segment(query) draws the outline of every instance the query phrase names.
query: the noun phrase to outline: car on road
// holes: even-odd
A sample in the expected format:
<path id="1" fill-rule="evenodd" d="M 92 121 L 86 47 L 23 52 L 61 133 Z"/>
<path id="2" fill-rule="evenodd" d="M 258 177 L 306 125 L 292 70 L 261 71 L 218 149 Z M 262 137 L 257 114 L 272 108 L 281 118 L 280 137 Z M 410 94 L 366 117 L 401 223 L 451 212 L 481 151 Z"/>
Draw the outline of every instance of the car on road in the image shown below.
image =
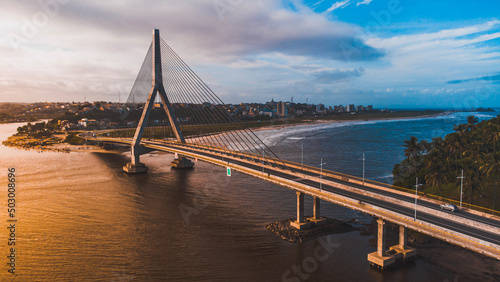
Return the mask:
<path id="1" fill-rule="evenodd" d="M 452 204 L 444 204 L 440 205 L 440 207 L 442 210 L 448 210 L 453 212 L 457 212 L 458 210 L 457 206 L 456 206 Z"/>

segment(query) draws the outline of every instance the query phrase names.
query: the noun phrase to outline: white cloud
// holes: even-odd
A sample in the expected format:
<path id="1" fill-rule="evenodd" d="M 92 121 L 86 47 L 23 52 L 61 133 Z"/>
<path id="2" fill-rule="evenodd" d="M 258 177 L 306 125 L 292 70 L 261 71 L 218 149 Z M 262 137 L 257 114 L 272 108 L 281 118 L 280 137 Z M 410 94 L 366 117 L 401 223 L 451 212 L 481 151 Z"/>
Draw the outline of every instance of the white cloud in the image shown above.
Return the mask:
<path id="1" fill-rule="evenodd" d="M 316 7 L 325 1 L 326 0 L 323 0 L 319 1 L 313 5 L 312 6 L 313 8 Z"/>
<path id="2" fill-rule="evenodd" d="M 480 95 L 486 95 L 492 90 L 486 89 L 486 85 L 474 78 L 498 74 L 498 67 L 500 63 L 499 48 L 493 44 L 487 44 L 488 40 L 500 38 L 500 33 L 495 32 L 500 26 L 500 22 L 495 20 L 487 23 L 468 26 L 434 32 L 397 36 L 386 38 L 370 38 L 367 43 L 387 51 L 387 55 L 383 60 L 387 64 L 376 67 L 376 71 L 367 72 L 361 79 L 363 83 L 369 83 L 373 89 L 393 89 L 397 92 L 406 91 L 410 98 L 412 94 L 417 100 L 432 94 L 433 99 L 437 99 L 437 93 L 448 93 L 442 89 L 446 88 L 459 97 L 470 95 L 480 88 L 485 88 Z M 448 82 L 458 80 L 470 81 L 469 88 L 465 88 L 460 84 L 449 84 Z"/>
<path id="3" fill-rule="evenodd" d="M 36 13 L 42 11 L 38 4 L 27 1 L 7 1 L 1 4 L 0 43 L 0 101 L 43 101 L 48 100 L 81 101 L 85 95 L 88 100 L 117 100 L 119 92 L 123 101 L 130 90 L 151 40 L 151 29 L 160 28 L 163 38 L 193 69 L 202 79 L 206 79 L 225 102 L 262 101 L 270 97 L 283 101 L 293 95 L 296 99 L 308 97 L 318 102 L 338 104 L 355 97 L 365 100 L 351 102 L 376 104 L 394 103 L 403 96 L 408 99 L 438 93 L 443 89 L 452 96 L 470 92 L 469 84 L 480 83 L 475 78 L 496 75 L 500 61 L 498 43 L 490 43 L 499 39 L 500 20 L 493 20 L 480 24 L 463 24 L 457 28 L 414 34 L 404 34 L 404 30 L 416 30 L 411 28 L 401 28 L 398 36 L 370 37 L 361 31 L 361 27 L 331 20 L 331 15 L 313 12 L 311 8 L 298 4 L 295 11 L 284 9 L 281 0 L 224 1 L 235 5 L 217 11 L 212 1 L 199 0 L 185 1 L 123 0 L 118 10 L 114 2 L 91 0 L 69 2 L 17 50 L 13 49 L 7 35 L 11 33 L 21 34 L 25 18 L 31 21 Z M 351 61 L 346 60 L 339 46 L 343 41 L 362 49 L 362 53 Z M 355 3 L 367 5 L 372 1 L 345 0 L 331 5 L 339 9 Z M 469 81 L 459 84 L 445 84 L 453 80 Z M 361 40 L 356 34 L 364 34 L 366 41 Z M 318 78 L 327 83 L 317 83 Z M 430 89 L 423 95 L 422 89 Z M 437 23 L 432 30 L 440 28 Z"/>
<path id="4" fill-rule="evenodd" d="M 224 11 L 214 5 L 212 1 L 197 0 L 189 1 L 137 1 L 131 0 L 121 1 L 119 10 L 114 2 L 92 0 L 83 2 L 71 1 L 66 5 L 59 6 L 58 11 L 42 25 L 35 24 L 37 30 L 27 36 L 23 33 L 34 23 L 34 18 L 45 11 L 35 2 L 13 1 L 2 3 L 0 30 L 0 65 L 4 66 L 0 71 L 0 75 L 7 80 L 19 82 L 16 87 L 4 86 L 0 95 L 0 101 L 22 100 L 27 98 L 16 93 L 32 92 L 31 100 L 43 100 L 66 95 L 71 100 L 86 97 L 118 96 L 115 89 L 120 88 L 123 96 L 132 85 L 151 39 L 151 30 L 159 27 L 163 39 L 192 67 L 211 65 L 227 66 L 240 69 L 250 69 L 274 67 L 281 65 L 283 69 L 292 61 L 314 59 L 331 60 L 346 60 L 339 43 L 360 44 L 365 47 L 364 53 L 357 60 L 373 60 L 383 55 L 365 44 L 355 36 L 357 27 L 344 23 L 332 21 L 303 7 L 298 13 L 284 9 L 280 0 L 228 1 L 232 6 L 225 6 Z M 12 34 L 26 38 L 19 48 L 13 48 L 10 41 Z M 288 60 L 276 63 L 272 60 L 282 60 L 284 55 Z M 57 81 L 72 82 L 65 85 Z"/>
<path id="5" fill-rule="evenodd" d="M 338 9 L 342 9 L 351 5 L 355 3 L 357 7 L 361 5 L 368 5 L 374 0 L 363 0 L 360 2 L 358 2 L 356 3 L 355 0 L 343 0 L 345 1 L 341 1 L 333 3 L 331 7 L 326 10 L 325 13 L 330 13 Z M 316 4 L 312 6 L 314 7 L 320 3 L 316 3 Z"/>
<path id="6" fill-rule="evenodd" d="M 364 5 L 368 5 L 374 0 L 364 0 L 362 1 L 357 3 L 356 6 Z"/>
<path id="7" fill-rule="evenodd" d="M 352 3 L 351 0 L 343 0 L 345 1 L 336 2 L 329 8 L 325 11 L 325 13 L 329 13 L 337 9 L 346 7 Z"/>

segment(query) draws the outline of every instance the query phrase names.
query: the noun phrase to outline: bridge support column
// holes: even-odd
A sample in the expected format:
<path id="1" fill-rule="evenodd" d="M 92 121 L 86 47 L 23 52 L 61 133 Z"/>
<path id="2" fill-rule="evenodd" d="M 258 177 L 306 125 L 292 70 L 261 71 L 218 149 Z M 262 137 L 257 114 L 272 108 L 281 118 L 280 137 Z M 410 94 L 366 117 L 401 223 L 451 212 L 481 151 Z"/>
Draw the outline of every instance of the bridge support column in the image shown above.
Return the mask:
<path id="1" fill-rule="evenodd" d="M 297 219 L 295 222 L 291 222 L 290 225 L 295 228 L 300 230 L 309 228 L 312 224 L 310 222 L 306 222 L 304 214 L 304 194 L 300 192 L 296 192 L 297 196 Z"/>
<path id="2" fill-rule="evenodd" d="M 385 234 L 385 229 L 386 229 L 384 220 L 378 218 L 377 223 L 378 223 L 377 246 L 377 251 L 372 253 L 368 254 L 368 260 L 371 264 L 382 268 L 386 268 L 388 266 L 393 264 L 396 260 L 396 256 L 386 253 Z"/>
<path id="3" fill-rule="evenodd" d="M 399 228 L 399 244 L 394 246 L 390 247 L 390 250 L 394 251 L 397 253 L 402 255 L 402 259 L 405 260 L 409 259 L 415 256 L 416 254 L 416 250 L 407 246 L 407 228 L 404 226 L 400 225 Z"/>
<path id="4" fill-rule="evenodd" d="M 171 166 L 175 168 L 185 169 L 186 168 L 192 168 L 194 167 L 194 163 L 192 161 L 181 155 L 179 155 L 178 158 L 174 159 L 171 163 Z"/>
<path id="5" fill-rule="evenodd" d="M 382 219 L 378 219 L 377 221 L 378 225 L 377 244 L 377 253 L 379 256 L 383 256 L 385 254 L 386 248 L 385 242 L 386 228 L 385 223 Z"/>
<path id="6" fill-rule="evenodd" d="M 320 199 L 316 197 L 314 197 L 313 202 L 313 217 L 311 217 L 307 218 L 308 221 L 317 226 L 326 224 L 327 222 L 326 218 L 321 218 L 320 215 Z"/>
<path id="7" fill-rule="evenodd" d="M 320 219 L 320 199 L 316 197 L 314 197 L 313 208 L 313 219 Z"/>
<path id="8" fill-rule="evenodd" d="M 126 164 L 123 168 L 124 171 L 130 174 L 132 174 L 145 173 L 148 169 L 149 168 L 142 163 L 140 163 L 141 148 L 136 146 L 132 146 L 131 155 L 131 162 Z"/>

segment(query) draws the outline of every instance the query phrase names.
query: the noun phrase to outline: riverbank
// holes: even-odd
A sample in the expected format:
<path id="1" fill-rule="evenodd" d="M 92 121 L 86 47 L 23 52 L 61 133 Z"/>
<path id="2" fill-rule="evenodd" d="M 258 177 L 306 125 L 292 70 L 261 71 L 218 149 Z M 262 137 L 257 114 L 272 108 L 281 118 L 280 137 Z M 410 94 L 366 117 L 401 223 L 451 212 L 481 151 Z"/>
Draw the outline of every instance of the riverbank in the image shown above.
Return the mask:
<path id="1" fill-rule="evenodd" d="M 122 153 L 122 150 L 107 150 L 100 147 L 89 145 L 85 145 L 84 143 L 77 145 L 73 145 L 63 142 L 69 134 L 65 132 L 56 134 L 48 138 L 36 138 L 30 137 L 25 134 L 19 135 L 13 135 L 7 138 L 7 140 L 2 141 L 2 145 L 19 149 L 36 151 L 40 153 L 45 152 L 49 152 L 68 153 L 72 152 L 85 153 Z"/>
<path id="2" fill-rule="evenodd" d="M 2 141 L 2 145 L 9 147 L 13 147 L 21 149 L 30 150 L 35 150 L 41 152 L 46 151 L 50 151 L 67 153 L 71 150 L 62 146 L 60 146 L 67 134 L 54 134 L 53 136 L 46 138 L 36 138 L 29 136 L 25 134 L 19 135 L 13 135 L 7 138 L 7 140 Z"/>

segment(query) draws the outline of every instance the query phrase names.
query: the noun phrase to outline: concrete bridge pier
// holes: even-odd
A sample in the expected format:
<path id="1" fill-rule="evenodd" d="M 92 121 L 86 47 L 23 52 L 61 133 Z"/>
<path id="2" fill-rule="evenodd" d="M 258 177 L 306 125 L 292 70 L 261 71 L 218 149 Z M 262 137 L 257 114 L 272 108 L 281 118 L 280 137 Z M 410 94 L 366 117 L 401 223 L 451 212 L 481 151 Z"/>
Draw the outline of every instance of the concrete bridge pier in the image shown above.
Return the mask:
<path id="1" fill-rule="evenodd" d="M 368 254 L 368 260 L 371 264 L 379 267 L 383 269 L 384 268 L 395 263 L 396 259 L 393 255 L 387 254 L 385 241 L 386 231 L 385 221 L 381 219 L 376 220 L 378 224 L 377 243 L 377 251 L 372 253 Z"/>
<path id="2" fill-rule="evenodd" d="M 181 155 L 178 155 L 178 157 L 174 159 L 171 163 L 171 166 L 175 168 L 185 169 L 186 168 L 192 168 L 194 167 L 194 163 L 189 159 Z"/>
<path id="3" fill-rule="evenodd" d="M 386 250 L 386 228 L 384 220 L 378 218 L 377 223 L 378 223 L 377 246 L 377 251 L 372 253 L 368 254 L 368 260 L 372 266 L 376 266 L 383 269 L 394 264 L 398 260 L 406 260 L 416 255 L 416 250 L 412 248 L 407 247 L 407 227 L 399 225 L 399 244 L 391 247 L 389 251 Z"/>
<path id="4" fill-rule="evenodd" d="M 313 216 L 306 219 L 308 220 L 308 221 L 317 226 L 326 224 L 327 222 L 326 218 L 321 218 L 320 213 L 320 199 L 316 197 L 314 197 L 313 202 Z"/>
<path id="5" fill-rule="evenodd" d="M 390 250 L 402 255 L 401 259 L 406 260 L 407 260 L 414 257 L 417 253 L 415 249 L 407 246 L 407 228 L 404 226 L 400 225 L 399 228 L 399 244 L 394 246 L 390 247 Z"/>
<path id="6" fill-rule="evenodd" d="M 310 222 L 306 222 L 304 214 L 304 194 L 300 192 L 296 192 L 297 196 L 297 219 L 295 222 L 291 222 L 290 225 L 295 228 L 300 230 L 310 228 L 311 224 Z"/>
<path id="7" fill-rule="evenodd" d="M 130 174 L 132 174 L 145 173 L 148 169 L 149 168 L 142 163 L 140 163 L 140 159 L 141 151 L 145 151 L 140 149 L 142 148 L 138 146 L 132 146 L 131 155 L 131 162 L 126 164 L 123 168 L 124 171 Z"/>

